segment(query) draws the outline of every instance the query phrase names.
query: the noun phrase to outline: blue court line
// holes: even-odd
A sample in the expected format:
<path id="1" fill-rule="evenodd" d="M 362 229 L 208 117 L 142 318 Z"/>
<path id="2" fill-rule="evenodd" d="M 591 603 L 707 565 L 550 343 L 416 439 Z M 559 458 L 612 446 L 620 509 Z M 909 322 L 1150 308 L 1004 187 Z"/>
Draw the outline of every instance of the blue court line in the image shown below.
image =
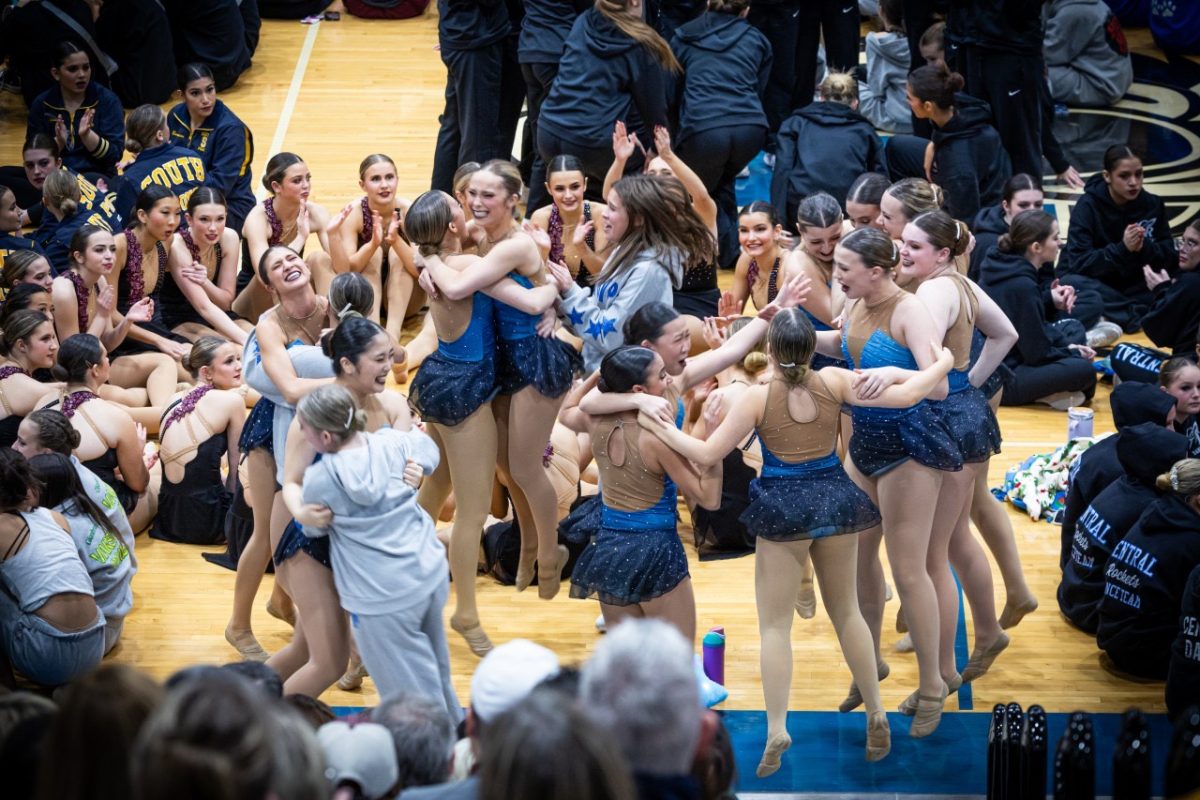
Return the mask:
<path id="1" fill-rule="evenodd" d="M 885 760 L 871 764 L 864 760 L 866 718 L 863 712 L 843 714 L 835 712 L 789 712 L 787 728 L 794 744 L 783 756 L 780 771 L 762 780 L 754 775 L 766 739 L 766 714 L 761 711 L 720 712 L 732 742 L 738 774 L 737 792 L 769 794 L 819 793 L 863 797 L 874 795 L 919 795 L 982 796 L 986 794 L 987 739 L 991 713 L 945 712 L 935 733 L 921 740 L 907 736 L 911 719 L 895 712 L 888 715 L 892 733 L 892 751 Z M 1096 746 L 1096 795 L 1112 795 L 1111 755 L 1120 724 L 1119 713 L 1092 713 Z M 1156 794 L 1161 790 L 1172 729 L 1165 714 L 1147 714 L 1151 735 L 1152 776 Z M 1069 714 L 1048 713 L 1050 735 L 1047 762 L 1047 788 L 1052 793 L 1053 752 L 1067 724 Z M 363 710 L 356 707 L 338 707 L 333 710 L 341 717 Z"/>
<path id="2" fill-rule="evenodd" d="M 955 571 L 951 568 L 951 572 L 954 577 L 959 600 L 954 649 L 956 666 L 957 670 L 961 673 L 969 659 L 966 630 L 965 615 L 965 602 L 961 584 Z M 961 711 L 973 711 L 973 694 L 971 684 L 964 682 L 957 693 L 958 701 L 958 706 Z"/>

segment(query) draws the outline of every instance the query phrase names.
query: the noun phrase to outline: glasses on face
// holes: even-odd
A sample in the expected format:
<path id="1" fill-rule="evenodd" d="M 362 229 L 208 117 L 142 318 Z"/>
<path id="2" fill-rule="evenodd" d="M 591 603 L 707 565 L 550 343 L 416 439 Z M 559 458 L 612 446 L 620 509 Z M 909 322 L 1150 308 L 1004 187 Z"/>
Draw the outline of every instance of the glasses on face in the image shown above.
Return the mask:
<path id="1" fill-rule="evenodd" d="M 1200 240 L 1186 237 L 1180 237 L 1175 239 L 1175 243 L 1176 247 L 1179 252 L 1189 251 L 1198 247 L 1200 247 Z"/>

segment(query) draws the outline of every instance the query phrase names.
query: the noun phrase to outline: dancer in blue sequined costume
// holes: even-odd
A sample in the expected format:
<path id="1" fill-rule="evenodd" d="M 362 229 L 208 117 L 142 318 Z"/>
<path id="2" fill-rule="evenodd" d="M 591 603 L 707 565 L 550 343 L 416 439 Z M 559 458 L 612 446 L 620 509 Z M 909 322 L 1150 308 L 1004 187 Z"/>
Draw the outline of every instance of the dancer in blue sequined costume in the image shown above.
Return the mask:
<path id="1" fill-rule="evenodd" d="M 598 597 L 608 628 L 630 617 L 662 617 L 676 626 L 690 642 L 695 638 L 695 604 L 686 557 L 676 529 L 676 487 L 706 508 L 719 506 L 722 472 L 719 464 L 700 471 L 650 434 L 639 431 L 636 412 L 627 411 L 616 414 L 590 417 L 588 427 L 604 493 L 600 530 L 578 559 L 572 573 L 572 598 Z M 624 345 L 607 354 L 601 363 L 599 385 L 600 392 L 642 393 L 664 397 L 672 382 L 660 355 L 647 348 Z"/>
<path id="2" fill-rule="evenodd" d="M 931 404 L 958 444 L 965 468 L 945 473 L 932 529 L 928 565 L 939 599 L 941 676 L 952 686 L 959 682 L 953 644 L 959 609 L 958 589 L 949 567 L 954 567 L 971 607 L 977 648 L 960 679 L 968 681 L 983 673 L 1008 642 L 996 615 L 990 564 L 968 526 L 975 479 L 1000 447 L 1000 427 L 981 387 L 1017 340 L 1016 330 L 1000 308 L 978 286 L 957 271 L 954 259 L 965 254 L 971 237 L 967 227 L 940 210 L 919 215 L 904 228 L 900 270 L 931 313 L 942 342 L 955 356 L 955 367 L 949 375 L 949 394 L 945 399 Z M 987 338 L 972 367 L 972 341 L 976 328 Z"/>
<path id="3" fill-rule="evenodd" d="M 493 297 L 533 315 L 552 306 L 558 290 L 553 287 L 523 288 L 504 271 L 489 285 L 467 291 L 456 300 L 459 279 L 476 280 L 480 258 L 461 254 L 464 241 L 469 242 L 467 223 L 460 203 L 442 192 L 429 192 L 415 199 L 405 218 L 405 232 L 429 265 L 429 271 L 436 274 L 444 290 L 430 296 L 430 314 L 439 339 L 438 349 L 424 360 L 412 384 L 411 397 L 443 455 L 439 466 L 422 487 L 418 501 L 435 519 L 453 489 L 457 501 L 449 552 L 457 605 L 450 626 L 465 637 L 473 652 L 482 657 L 491 649 L 491 643 L 480 624 L 475 598 L 475 581 L 480 537 L 489 509 L 498 445 L 497 421 L 492 412 L 492 400 L 498 390 Z M 496 247 L 497 258 L 532 245 L 527 237 Z M 535 451 L 540 463 L 544 440 Z M 551 489 L 552 508 L 558 503 Z"/>
<path id="4" fill-rule="evenodd" d="M 950 433 L 927 401 L 900 409 L 852 407 L 853 432 L 849 445 L 848 474 L 880 508 L 883 525 L 860 536 L 858 583 L 860 606 L 875 638 L 879 673 L 885 676 L 889 670 L 878 653 L 885 587 L 878 551 L 881 538 L 886 542 L 895 585 L 906 609 L 920 671 L 920 702 L 910 735 L 927 737 L 938 725 L 947 688 L 939 672 L 937 598 L 926 564 L 933 516 L 944 470 L 961 469 L 961 455 Z M 818 333 L 818 348 L 830 356 L 840 352 L 854 370 L 896 366 L 909 371 L 931 365 L 939 339 L 932 319 L 922 303 L 896 285 L 893 275 L 899 262 L 898 250 L 887 234 L 866 227 L 846 235 L 835 252 L 834 278 L 847 298 L 842 331 Z M 852 684 L 850 695 L 840 707 L 845 712 L 863 701 L 858 687 Z M 930 396 L 946 396 L 944 382 Z"/>
<path id="5" fill-rule="evenodd" d="M 797 588 L 810 553 L 822 588 L 822 597 L 856 681 L 862 686 L 868 714 L 868 760 L 884 758 L 890 746 L 890 734 L 880 698 L 873 641 L 858 606 L 855 576 L 858 536 L 846 536 L 879 526 L 880 516 L 874 504 L 848 477 L 836 453 L 841 408 L 847 402 L 901 408 L 918 402 L 943 379 L 952 362 L 946 350 L 931 367 L 881 393 L 877 399 L 862 402 L 855 397 L 853 373 L 835 367 L 810 372 L 816 337 L 812 323 L 801 309 L 783 311 L 771 322 L 769 340 L 773 378 L 769 384 L 748 387 L 720 425 L 703 440 L 692 438 L 646 414 L 640 420 L 666 443 L 700 466 L 716 465 L 746 437 L 755 432 L 762 443 L 763 475 L 751 483 L 751 503 L 741 519 L 757 538 L 756 591 L 762 647 L 761 668 L 768 720 L 767 745 L 757 774 L 762 778 L 778 769 L 782 752 L 791 744 L 784 728 L 792 673 L 791 629 Z"/>

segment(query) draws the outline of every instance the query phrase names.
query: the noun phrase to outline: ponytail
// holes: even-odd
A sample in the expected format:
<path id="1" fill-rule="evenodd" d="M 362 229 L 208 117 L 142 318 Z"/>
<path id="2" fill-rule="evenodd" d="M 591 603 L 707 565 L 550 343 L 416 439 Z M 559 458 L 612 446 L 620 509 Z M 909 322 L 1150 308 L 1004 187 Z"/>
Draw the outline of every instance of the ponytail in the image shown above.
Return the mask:
<path id="1" fill-rule="evenodd" d="M 595 0 L 594 8 L 596 12 L 607 19 L 624 34 L 649 51 L 662 68 L 677 75 L 683 70 L 667 42 L 639 16 L 631 12 L 628 0 Z"/>

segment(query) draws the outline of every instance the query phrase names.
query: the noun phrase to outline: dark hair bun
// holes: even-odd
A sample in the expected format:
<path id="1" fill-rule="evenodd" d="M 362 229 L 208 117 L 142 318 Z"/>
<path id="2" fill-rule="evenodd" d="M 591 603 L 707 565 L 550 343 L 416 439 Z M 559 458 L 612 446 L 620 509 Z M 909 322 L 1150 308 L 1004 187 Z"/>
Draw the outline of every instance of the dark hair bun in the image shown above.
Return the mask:
<path id="1" fill-rule="evenodd" d="M 946 79 L 947 88 L 954 92 L 961 92 L 965 87 L 965 79 L 960 73 L 951 71 L 948 75 Z"/>

